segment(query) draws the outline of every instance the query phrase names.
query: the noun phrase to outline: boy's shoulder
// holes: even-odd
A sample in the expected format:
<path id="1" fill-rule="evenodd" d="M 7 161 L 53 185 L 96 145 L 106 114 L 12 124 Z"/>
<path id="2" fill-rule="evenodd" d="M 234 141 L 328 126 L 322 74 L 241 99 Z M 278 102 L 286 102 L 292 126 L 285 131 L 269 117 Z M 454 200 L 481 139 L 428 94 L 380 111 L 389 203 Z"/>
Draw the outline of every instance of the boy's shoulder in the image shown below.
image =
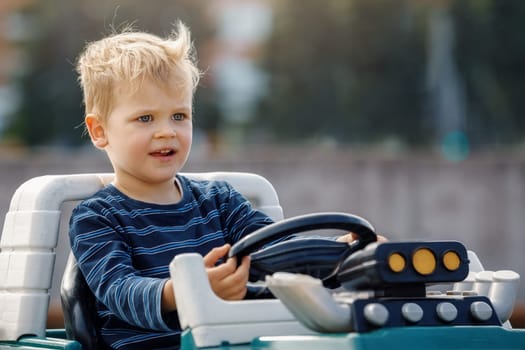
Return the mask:
<path id="1" fill-rule="evenodd" d="M 183 201 L 190 201 L 196 199 L 199 203 L 203 200 L 221 201 L 219 202 L 229 201 L 229 198 L 238 194 L 234 189 L 233 186 L 226 181 L 222 180 L 211 180 L 191 178 L 183 175 L 177 175 L 177 180 L 179 181 L 183 195 Z"/>
<path id="2" fill-rule="evenodd" d="M 176 177 L 179 182 L 183 187 L 187 187 L 204 190 L 209 190 L 215 188 L 221 188 L 231 190 L 232 187 L 227 181 L 214 179 L 210 180 L 203 179 L 191 178 L 185 175 L 178 174 Z"/>
<path id="3" fill-rule="evenodd" d="M 100 207 L 113 206 L 117 203 L 123 200 L 121 193 L 112 185 L 110 184 L 105 186 L 99 190 L 89 197 L 82 200 L 77 206 L 77 208 L 82 206 L 87 207 Z"/>

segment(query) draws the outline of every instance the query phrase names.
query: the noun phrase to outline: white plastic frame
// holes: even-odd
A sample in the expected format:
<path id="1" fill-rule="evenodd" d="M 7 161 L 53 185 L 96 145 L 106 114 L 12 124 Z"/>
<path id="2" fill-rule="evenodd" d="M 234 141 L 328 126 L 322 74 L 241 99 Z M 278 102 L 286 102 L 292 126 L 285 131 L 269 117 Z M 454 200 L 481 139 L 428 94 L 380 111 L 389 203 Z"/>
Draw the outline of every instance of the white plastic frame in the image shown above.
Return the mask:
<path id="1" fill-rule="evenodd" d="M 89 196 L 113 180 L 113 174 L 77 174 L 75 175 L 50 175 L 33 178 L 22 184 L 13 195 L 8 212 L 5 218 L 0 244 L 0 340 L 16 340 L 23 335 L 45 336 L 46 323 L 55 256 L 55 250 L 58 240 L 61 206 L 63 202 L 81 200 Z M 275 220 L 283 219 L 283 215 L 276 192 L 271 183 L 261 176 L 249 173 L 227 172 L 210 172 L 208 173 L 184 173 L 191 178 L 212 180 L 217 179 L 226 180 L 245 196 L 256 201 L 256 206 Z"/>

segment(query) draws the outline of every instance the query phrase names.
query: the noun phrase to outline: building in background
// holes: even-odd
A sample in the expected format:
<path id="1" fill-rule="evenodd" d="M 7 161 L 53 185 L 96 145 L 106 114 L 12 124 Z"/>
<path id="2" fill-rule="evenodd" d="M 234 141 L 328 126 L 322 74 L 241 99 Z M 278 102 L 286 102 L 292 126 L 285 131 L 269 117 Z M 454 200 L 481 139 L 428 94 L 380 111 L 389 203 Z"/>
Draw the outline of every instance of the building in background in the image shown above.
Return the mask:
<path id="1" fill-rule="evenodd" d="M 218 105 L 225 127 L 220 131 L 222 137 L 227 138 L 230 144 L 241 144 L 244 140 L 244 126 L 252 120 L 254 116 L 256 105 L 266 90 L 267 80 L 265 74 L 257 66 L 257 62 L 261 53 L 261 48 L 272 31 L 272 9 L 268 0 L 221 0 L 213 2 L 209 9 L 217 29 L 217 34 L 215 40 L 217 49 L 212 59 L 209 74 L 218 95 Z"/>

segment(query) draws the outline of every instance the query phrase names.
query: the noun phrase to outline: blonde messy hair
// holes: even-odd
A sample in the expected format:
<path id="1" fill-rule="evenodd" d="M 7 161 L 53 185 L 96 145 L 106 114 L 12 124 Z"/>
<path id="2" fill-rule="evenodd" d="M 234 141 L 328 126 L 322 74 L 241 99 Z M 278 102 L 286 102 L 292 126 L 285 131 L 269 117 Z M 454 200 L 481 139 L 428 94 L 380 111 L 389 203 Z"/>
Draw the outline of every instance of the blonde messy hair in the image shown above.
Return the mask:
<path id="1" fill-rule="evenodd" d="M 113 98 L 117 84 L 124 83 L 131 93 L 136 91 L 144 79 L 151 79 L 161 84 L 174 83 L 169 80 L 175 78 L 181 88 L 191 88 L 194 93 L 201 74 L 195 64 L 189 29 L 182 22 L 178 22 L 176 31 L 165 39 L 148 33 L 138 32 L 129 27 L 123 31 L 94 42 L 88 43 L 78 60 L 76 69 L 79 75 L 79 82 L 83 92 L 86 115 L 92 113 L 104 119 L 111 111 L 113 104 Z"/>

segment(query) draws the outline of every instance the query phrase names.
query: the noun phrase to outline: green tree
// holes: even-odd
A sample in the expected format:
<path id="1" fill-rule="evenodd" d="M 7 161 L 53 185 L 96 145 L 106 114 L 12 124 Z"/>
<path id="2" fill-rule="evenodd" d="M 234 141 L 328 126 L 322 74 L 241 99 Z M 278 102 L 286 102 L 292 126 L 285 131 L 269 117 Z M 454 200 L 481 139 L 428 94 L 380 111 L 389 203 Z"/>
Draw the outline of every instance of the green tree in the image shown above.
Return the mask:
<path id="1" fill-rule="evenodd" d="M 421 141 L 421 132 L 425 126 L 421 119 L 424 103 L 424 33 L 418 9 L 409 1 L 360 1 L 334 0 L 329 2 L 303 1 L 299 7 L 295 1 L 279 1 L 276 6 L 274 35 L 270 39 L 262 65 L 272 78 L 267 97 L 261 107 L 259 119 L 280 136 L 296 138 L 330 137 L 344 143 L 366 143 L 394 135 L 398 135 L 408 142 Z"/>
<path id="2" fill-rule="evenodd" d="M 468 140 L 476 147 L 487 147 L 495 144 L 506 145 L 522 141 L 525 135 L 524 100 L 521 92 L 525 90 L 525 39 L 522 34 L 525 28 L 525 2 L 518 0 L 501 1 L 485 0 L 418 1 L 358 0 L 304 1 L 278 0 L 275 6 L 274 32 L 268 43 L 261 65 L 271 78 L 268 92 L 259 109 L 258 122 L 264 124 L 269 133 L 281 138 L 302 139 L 306 138 L 327 137 L 343 143 L 365 143 L 378 141 L 393 136 L 410 145 L 433 144 L 440 136 L 438 117 L 430 100 L 433 93 L 427 85 L 431 34 L 430 17 L 437 11 L 446 11 L 451 21 L 454 47 L 452 60 L 465 112 L 457 126 L 463 127 Z"/>
<path id="3" fill-rule="evenodd" d="M 471 0 L 469 1 L 454 1 L 453 11 L 457 28 L 457 58 L 466 85 L 468 109 L 468 132 L 473 142 L 480 147 L 495 145 L 506 145 L 522 141 L 525 136 L 525 119 L 523 115 L 525 108 L 523 93 L 525 89 L 525 38 L 522 34 L 525 30 L 525 2 L 519 0 L 505 1 Z"/>
<path id="4" fill-rule="evenodd" d="M 38 33 L 32 42 L 27 45 L 26 51 L 29 63 L 26 68 L 24 75 L 20 77 L 20 85 L 22 89 L 22 105 L 7 131 L 10 137 L 18 139 L 22 143 L 32 146 L 53 144 L 67 146 L 76 146 L 82 144 L 87 138 L 82 139 L 83 107 L 75 69 L 76 58 L 86 42 L 98 39 L 114 30 L 119 30 L 124 24 L 132 24 L 138 29 L 162 35 L 169 34 L 174 27 L 173 25 L 179 18 L 191 26 L 194 40 L 199 43 L 201 39 L 211 35 L 211 27 L 207 22 L 202 10 L 204 2 L 191 0 L 146 2 L 138 0 L 129 0 L 121 5 L 122 1 L 56 0 L 38 1 L 32 11 L 37 24 Z"/>

